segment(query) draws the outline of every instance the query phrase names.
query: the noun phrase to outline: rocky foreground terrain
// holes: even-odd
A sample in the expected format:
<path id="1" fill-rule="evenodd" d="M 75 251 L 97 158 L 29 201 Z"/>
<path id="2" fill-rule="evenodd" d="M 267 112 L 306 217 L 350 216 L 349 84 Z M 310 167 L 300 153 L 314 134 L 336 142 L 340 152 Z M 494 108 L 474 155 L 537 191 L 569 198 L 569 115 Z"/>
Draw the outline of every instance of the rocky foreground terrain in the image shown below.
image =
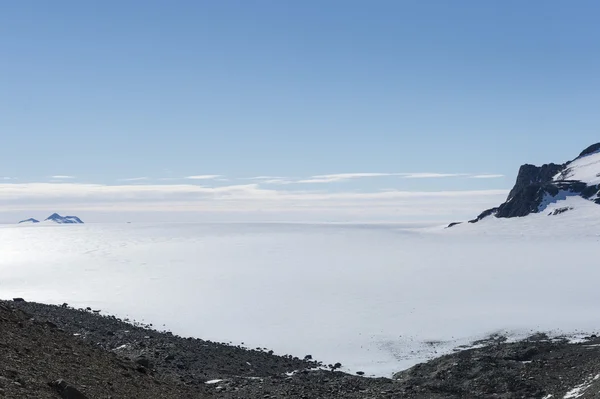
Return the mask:
<path id="1" fill-rule="evenodd" d="M 98 398 L 395 398 L 600 398 L 600 339 L 593 335 L 577 344 L 539 334 L 517 343 L 507 343 L 503 337 L 492 337 L 488 340 L 476 343 L 476 347 L 438 358 L 396 374 L 393 379 L 367 378 L 335 371 L 315 361 L 308 355 L 304 358 L 276 355 L 264 348 L 249 349 L 196 339 L 185 338 L 154 330 L 149 326 L 131 324 L 109 316 L 101 316 L 92 310 L 17 301 L 0 301 L 0 397 L 15 398 L 65 398 L 69 399 Z"/>

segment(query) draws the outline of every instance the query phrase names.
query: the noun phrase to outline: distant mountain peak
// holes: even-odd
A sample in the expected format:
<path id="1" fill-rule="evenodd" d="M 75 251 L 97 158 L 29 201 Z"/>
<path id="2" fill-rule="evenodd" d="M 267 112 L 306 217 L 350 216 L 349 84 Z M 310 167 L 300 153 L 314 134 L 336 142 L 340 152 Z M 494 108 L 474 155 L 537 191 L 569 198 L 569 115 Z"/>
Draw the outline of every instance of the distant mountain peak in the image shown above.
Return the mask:
<path id="1" fill-rule="evenodd" d="M 82 220 L 76 216 L 62 216 L 57 213 L 54 213 L 44 220 L 46 221 L 50 221 L 61 224 L 83 224 Z"/>
<path id="2" fill-rule="evenodd" d="M 567 197 L 578 196 L 600 205 L 600 142 L 588 147 L 580 153 L 578 157 L 571 161 L 563 164 L 557 164 L 551 163 L 538 166 L 527 164 L 521 166 L 515 184 L 506 201 L 497 207 L 486 210 L 469 223 L 475 223 L 487 217 L 505 218 L 520 217 L 544 211 L 547 206 Z"/>
<path id="3" fill-rule="evenodd" d="M 33 218 L 29 218 L 29 219 L 22 220 L 18 222 L 18 224 L 29 223 L 39 223 L 39 220 Z"/>

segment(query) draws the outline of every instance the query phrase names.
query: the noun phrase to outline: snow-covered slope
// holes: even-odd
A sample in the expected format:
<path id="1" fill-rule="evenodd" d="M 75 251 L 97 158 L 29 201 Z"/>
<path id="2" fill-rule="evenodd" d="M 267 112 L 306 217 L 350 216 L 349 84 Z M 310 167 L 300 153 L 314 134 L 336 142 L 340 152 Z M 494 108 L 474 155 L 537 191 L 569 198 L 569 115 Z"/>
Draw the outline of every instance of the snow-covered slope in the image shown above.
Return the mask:
<path id="1" fill-rule="evenodd" d="M 341 362 L 347 371 L 363 371 L 370 375 L 387 375 L 492 333 L 507 331 L 515 337 L 537 330 L 596 331 L 600 325 L 598 313 L 600 269 L 596 264 L 600 242 L 600 206 L 579 197 L 570 197 L 546 207 L 546 212 L 515 219 L 487 218 L 480 223 L 444 228 L 412 230 L 391 226 L 260 224 L 160 224 L 82 225 L 77 229 L 66 229 L 50 225 L 41 229 L 0 228 L 0 295 L 5 298 L 22 297 L 26 299 L 98 309 L 171 329 L 174 333 L 267 348 L 301 357 L 309 354 L 328 363 Z M 575 207 L 570 211 L 548 217 L 547 213 L 563 207 Z"/>
<path id="2" fill-rule="evenodd" d="M 596 185 L 600 184 L 600 151 L 595 152 L 578 158 L 571 162 L 566 166 L 565 170 L 559 173 L 554 177 L 554 181 L 567 180 L 575 180 L 584 182 L 588 185 Z"/>
<path id="3" fill-rule="evenodd" d="M 61 224 L 83 224 L 82 220 L 75 216 L 62 216 L 56 213 L 53 214 L 44 220 L 47 222 L 51 222 Z"/>

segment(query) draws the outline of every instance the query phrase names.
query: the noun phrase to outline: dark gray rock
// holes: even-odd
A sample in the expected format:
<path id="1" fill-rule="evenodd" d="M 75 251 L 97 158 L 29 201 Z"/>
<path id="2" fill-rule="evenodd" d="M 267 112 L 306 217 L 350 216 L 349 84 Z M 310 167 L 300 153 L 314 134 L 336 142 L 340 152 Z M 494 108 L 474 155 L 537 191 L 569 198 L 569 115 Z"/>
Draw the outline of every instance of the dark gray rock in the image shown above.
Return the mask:
<path id="1" fill-rule="evenodd" d="M 59 394 L 63 399 L 87 399 L 87 396 L 85 395 L 76 388 L 65 381 L 60 379 L 50 384 Z"/>
<path id="2" fill-rule="evenodd" d="M 138 357 L 137 357 L 135 361 L 138 365 L 145 367 L 147 369 L 151 369 L 152 364 L 151 363 L 149 359 L 143 355 Z"/>
<path id="3" fill-rule="evenodd" d="M 469 220 L 469 223 L 475 223 L 481 220 L 486 217 L 493 215 L 495 215 L 498 210 L 498 209 L 496 206 L 495 208 L 491 208 L 482 212 L 478 217 L 472 220 Z"/>
<path id="4" fill-rule="evenodd" d="M 583 157 L 584 156 L 592 154 L 596 152 L 600 151 L 600 143 L 597 143 L 590 146 L 583 151 L 582 151 L 578 157 L 579 158 Z"/>
<path id="5" fill-rule="evenodd" d="M 542 184 L 532 184 L 517 192 L 514 197 L 499 206 L 495 216 L 501 218 L 521 217 L 532 213 L 536 213 L 543 210 L 539 207 L 546 196 L 556 197 L 562 191 L 568 192 L 572 195 L 579 195 L 588 187 L 585 183 L 577 181 L 564 181 Z"/>
<path id="6" fill-rule="evenodd" d="M 557 209 L 556 209 L 552 212 L 549 213 L 548 216 L 555 216 L 563 213 L 573 209 L 572 207 L 562 207 Z"/>
<path id="7" fill-rule="evenodd" d="M 552 181 L 553 177 L 565 169 L 566 164 L 557 164 L 552 163 L 548 164 L 545 164 L 540 167 L 534 165 L 528 164 L 523 165 L 520 167 L 515 185 L 509 194 L 507 200 L 509 200 L 515 196 L 524 189 L 533 184 L 544 184 Z"/>

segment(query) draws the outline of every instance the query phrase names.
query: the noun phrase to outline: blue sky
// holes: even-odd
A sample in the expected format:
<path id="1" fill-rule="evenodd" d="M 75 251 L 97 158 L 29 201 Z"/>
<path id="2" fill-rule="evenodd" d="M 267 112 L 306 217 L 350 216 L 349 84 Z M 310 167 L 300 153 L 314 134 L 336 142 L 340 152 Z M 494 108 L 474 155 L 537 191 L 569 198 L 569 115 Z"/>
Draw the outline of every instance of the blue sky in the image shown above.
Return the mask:
<path id="1" fill-rule="evenodd" d="M 569 160 L 598 139 L 600 92 L 600 28 L 597 23 L 600 6 L 596 1 L 302 1 L 118 1 L 88 2 L 66 1 L 51 2 L 0 2 L 0 133 L 0 180 L 0 203 L 39 197 L 38 209 L 51 207 L 57 192 L 84 191 L 90 185 L 115 186 L 137 191 L 133 197 L 145 201 L 140 184 L 155 188 L 168 197 L 180 186 L 219 188 L 252 186 L 263 195 L 298 193 L 348 193 L 476 191 L 488 199 L 491 192 L 510 189 L 520 164 Z M 64 211 L 84 209 L 86 201 L 72 197 L 59 203 Z M 280 179 L 245 180 L 256 176 L 274 176 Z M 184 177 L 220 175 L 209 179 L 188 179 Z M 364 174 L 342 177 L 316 177 L 336 174 Z M 22 211 L 12 204 L 12 212 Z"/>

